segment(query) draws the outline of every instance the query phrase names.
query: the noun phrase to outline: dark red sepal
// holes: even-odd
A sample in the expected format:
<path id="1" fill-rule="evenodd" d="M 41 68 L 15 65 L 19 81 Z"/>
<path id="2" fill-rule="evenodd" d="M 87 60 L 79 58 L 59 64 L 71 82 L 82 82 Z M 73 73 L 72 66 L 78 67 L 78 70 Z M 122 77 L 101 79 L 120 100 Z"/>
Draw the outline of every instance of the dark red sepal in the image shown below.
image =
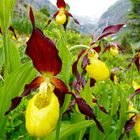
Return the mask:
<path id="1" fill-rule="evenodd" d="M 42 32 L 42 31 L 36 28 L 34 28 L 32 33 L 31 37 L 27 43 L 27 46 L 26 53 L 32 60 L 35 67 L 40 73 L 45 74 L 48 72 L 52 74 L 52 75 L 56 75 L 61 71 L 62 63 L 60 58 L 58 54 L 58 50 L 57 50 L 55 45 L 52 40 L 45 36 Z"/>
<path id="2" fill-rule="evenodd" d="M 27 46 L 26 53 L 32 60 L 35 67 L 39 72 L 43 74 L 50 73 L 53 75 L 57 75 L 61 70 L 62 64 L 61 60 L 58 54 L 58 50 L 57 50 L 55 45 L 53 41 L 44 35 L 42 31 L 39 29 L 35 27 L 35 21 L 32 9 L 30 6 L 30 19 L 32 23 L 33 27 L 33 31 L 31 36 L 27 43 Z"/>
<path id="3" fill-rule="evenodd" d="M 95 79 L 91 78 L 90 79 L 90 87 L 93 87 L 95 85 L 96 81 Z"/>
<path id="4" fill-rule="evenodd" d="M 57 0 L 57 4 L 56 2 L 58 8 L 66 8 L 66 4 L 64 0 Z"/>
<path id="5" fill-rule="evenodd" d="M 58 99 L 61 107 L 63 105 L 66 93 L 68 93 L 69 92 L 67 87 L 64 83 L 64 82 L 57 78 L 53 77 L 51 81 L 55 87 L 54 91 L 55 95 L 59 98 Z"/>
<path id="6" fill-rule="evenodd" d="M 128 102 L 129 101 L 131 101 L 136 95 L 140 94 L 140 89 L 139 87 L 136 91 L 135 89 L 135 92 L 129 96 Z"/>
<path id="7" fill-rule="evenodd" d="M 107 36 L 113 34 L 117 33 L 125 24 L 118 24 L 116 25 L 111 25 L 105 28 L 102 33 L 98 38 L 97 40 L 103 39 L 102 38 Z"/>
<path id="8" fill-rule="evenodd" d="M 102 106 L 104 105 L 99 104 L 96 98 L 94 98 L 92 99 L 93 103 L 96 103 L 101 111 L 107 114 L 108 114 L 108 113 L 104 107 Z"/>
<path id="9" fill-rule="evenodd" d="M 95 122 L 99 130 L 104 133 L 104 130 L 102 126 L 99 121 L 98 121 L 94 112 L 91 108 L 86 102 L 86 101 L 79 96 L 80 95 L 75 95 L 76 101 L 78 105 L 78 107 L 81 113 L 89 117 L 90 118 L 92 118 Z"/>
<path id="10" fill-rule="evenodd" d="M 97 41 L 92 41 L 90 44 L 90 46 L 94 45 L 96 42 Z"/>
<path id="11" fill-rule="evenodd" d="M 86 67 L 90 62 L 90 61 L 87 55 L 85 55 L 82 61 L 82 68 L 85 69 Z"/>
<path id="12" fill-rule="evenodd" d="M 74 76 L 78 79 L 80 77 L 80 73 L 78 71 L 77 67 L 79 60 L 86 51 L 87 50 L 82 50 L 78 55 L 77 59 L 74 63 L 72 67 L 72 71 Z"/>
<path id="13" fill-rule="evenodd" d="M 79 93 L 81 88 L 83 88 L 85 86 L 86 82 L 86 81 L 83 75 L 79 73 L 77 66 L 79 61 L 79 60 L 85 52 L 87 50 L 82 50 L 78 55 L 78 57 L 76 61 L 74 63 L 72 67 L 72 71 L 74 76 L 75 76 L 76 80 L 72 83 L 72 87 L 73 87 L 76 93 Z M 84 74 L 84 71 L 83 72 Z"/>
<path id="14" fill-rule="evenodd" d="M 96 47 L 91 48 L 94 50 L 98 53 L 102 50 L 101 49 L 100 45 Z"/>
<path id="15" fill-rule="evenodd" d="M 24 97 L 30 94 L 31 90 L 36 90 L 45 79 L 41 76 L 37 77 L 30 83 L 31 84 L 26 85 L 24 90 L 22 94 L 21 95 L 16 97 L 12 99 L 12 103 L 10 108 L 9 109 L 5 114 L 6 115 L 11 111 L 15 109 L 20 103 L 23 97 Z"/>
<path id="16" fill-rule="evenodd" d="M 17 39 L 17 37 L 14 29 L 12 25 L 11 27 L 10 25 L 9 30 L 13 32 L 15 38 Z"/>
<path id="17" fill-rule="evenodd" d="M 136 121 L 134 118 L 136 115 L 137 114 L 133 115 L 130 119 L 126 121 L 124 128 L 124 133 L 121 134 L 118 140 L 122 140 L 123 137 L 125 133 L 126 133 L 129 139 L 129 133 L 135 124 L 135 120 Z"/>
<path id="18" fill-rule="evenodd" d="M 74 18 L 72 14 L 68 12 L 66 12 L 66 15 L 72 17 L 75 23 L 80 24 L 78 20 Z"/>
<path id="19" fill-rule="evenodd" d="M 58 10 L 55 14 L 54 12 L 53 18 L 54 18 L 58 15 L 59 11 Z"/>
<path id="20" fill-rule="evenodd" d="M 33 27 L 35 27 L 35 20 L 33 12 L 32 7 L 30 7 L 29 14 L 30 20 L 32 24 Z"/>
<path id="21" fill-rule="evenodd" d="M 132 64 L 134 62 L 136 66 L 138 71 L 140 71 L 140 60 L 139 62 L 140 58 L 140 52 L 137 53 L 139 54 L 136 54 L 132 60 Z"/>

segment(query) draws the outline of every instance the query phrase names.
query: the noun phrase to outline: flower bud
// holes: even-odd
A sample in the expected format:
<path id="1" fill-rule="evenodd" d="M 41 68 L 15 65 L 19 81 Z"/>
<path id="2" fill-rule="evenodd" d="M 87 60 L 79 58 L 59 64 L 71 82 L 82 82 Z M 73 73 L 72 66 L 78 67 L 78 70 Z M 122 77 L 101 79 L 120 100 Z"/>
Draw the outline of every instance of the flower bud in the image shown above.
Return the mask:
<path id="1" fill-rule="evenodd" d="M 112 56 L 117 56 L 119 53 L 118 49 L 116 47 L 112 46 L 110 48 L 110 52 Z"/>
<path id="2" fill-rule="evenodd" d="M 28 132 L 31 136 L 42 137 L 49 135 L 55 127 L 58 119 L 59 117 L 59 104 L 58 100 L 53 91 L 54 88 L 53 87 L 51 84 L 52 83 L 44 83 L 46 82 L 42 83 L 39 89 L 39 92 L 30 99 L 32 100 L 30 100 L 26 110 L 26 128 Z"/>
<path id="3" fill-rule="evenodd" d="M 110 75 L 108 68 L 105 64 L 105 63 L 98 59 L 90 58 L 90 64 L 86 66 L 86 70 L 88 74 L 89 74 L 91 78 L 95 79 L 96 81 L 100 81 L 109 79 Z"/>
<path id="4" fill-rule="evenodd" d="M 57 24 L 59 25 L 63 25 L 66 21 L 66 16 L 64 12 L 64 10 L 60 10 L 55 19 Z"/>

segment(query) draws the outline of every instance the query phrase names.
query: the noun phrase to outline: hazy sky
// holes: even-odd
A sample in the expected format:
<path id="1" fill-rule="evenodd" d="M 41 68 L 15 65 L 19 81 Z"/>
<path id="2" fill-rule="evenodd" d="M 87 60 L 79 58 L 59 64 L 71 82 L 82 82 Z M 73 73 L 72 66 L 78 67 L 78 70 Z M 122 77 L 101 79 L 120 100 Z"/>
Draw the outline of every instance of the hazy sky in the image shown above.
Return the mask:
<path id="1" fill-rule="evenodd" d="M 70 12 L 75 15 L 84 16 L 90 16 L 90 17 L 92 16 L 94 18 L 99 18 L 102 14 L 102 13 L 106 11 L 110 5 L 114 4 L 117 0 L 66 0 L 64 1 L 70 5 Z M 49 0 L 52 1 L 53 4 L 56 4 L 56 0 Z"/>

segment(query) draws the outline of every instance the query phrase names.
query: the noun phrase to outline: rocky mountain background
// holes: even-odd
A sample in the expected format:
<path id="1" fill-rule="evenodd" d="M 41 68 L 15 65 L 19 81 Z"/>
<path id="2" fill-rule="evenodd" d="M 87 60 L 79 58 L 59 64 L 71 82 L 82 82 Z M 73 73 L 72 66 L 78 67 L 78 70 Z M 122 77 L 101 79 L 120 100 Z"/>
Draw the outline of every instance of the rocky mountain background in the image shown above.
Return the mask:
<path id="1" fill-rule="evenodd" d="M 130 9 L 130 4 L 129 0 L 118 0 L 115 4 L 109 7 L 107 11 L 103 13 L 101 17 L 99 19 L 95 19 L 91 17 L 84 17 L 76 16 L 76 17 L 80 23 L 80 27 L 77 29 L 82 33 L 90 34 L 93 33 L 100 33 L 105 26 L 113 24 L 122 23 L 127 21 L 127 15 Z M 26 16 L 27 10 L 28 5 L 30 4 L 35 8 L 40 10 L 42 7 L 46 7 L 50 15 L 52 15 L 57 9 L 57 7 L 56 6 L 52 4 L 50 0 L 17 0 L 16 8 L 15 8 L 18 13 L 22 14 L 22 16 Z M 72 28 L 71 26 L 73 26 L 71 23 L 70 26 Z"/>
<path id="2" fill-rule="evenodd" d="M 101 32 L 102 30 L 105 26 L 114 24 L 127 22 L 127 16 L 130 9 L 130 4 L 129 0 L 118 0 L 114 5 L 110 6 L 106 12 L 102 14 L 102 15 L 99 19 L 96 25 L 95 30 L 97 32 Z"/>

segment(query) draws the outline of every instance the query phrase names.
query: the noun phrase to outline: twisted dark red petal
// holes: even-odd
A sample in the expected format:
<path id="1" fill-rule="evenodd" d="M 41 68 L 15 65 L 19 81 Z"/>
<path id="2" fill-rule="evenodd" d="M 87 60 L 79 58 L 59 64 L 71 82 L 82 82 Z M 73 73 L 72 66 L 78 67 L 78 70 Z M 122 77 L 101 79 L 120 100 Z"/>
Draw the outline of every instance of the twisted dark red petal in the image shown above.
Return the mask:
<path id="1" fill-rule="evenodd" d="M 75 95 L 76 101 L 78 105 L 78 107 L 81 113 L 89 117 L 90 118 L 92 118 L 95 122 L 99 130 L 104 133 L 104 130 L 100 122 L 98 121 L 94 112 L 91 108 L 86 102 L 85 100 L 80 97 L 78 96 L 80 95 Z"/>
<path id="2" fill-rule="evenodd" d="M 55 95 L 59 98 L 58 99 L 61 107 L 63 105 L 66 93 L 68 93 L 69 92 L 67 87 L 64 82 L 57 78 L 53 77 L 51 81 L 55 87 L 54 91 Z"/>
<path id="3" fill-rule="evenodd" d="M 55 14 L 54 12 L 53 18 L 54 18 L 58 15 L 59 11 L 58 10 Z"/>
<path id="4" fill-rule="evenodd" d="M 129 133 L 132 129 L 134 127 L 135 123 L 136 120 L 134 118 L 136 115 L 137 114 L 133 115 L 130 119 L 125 122 L 124 131 L 124 133 L 120 135 L 119 139 L 117 140 L 122 140 L 123 137 L 125 133 L 126 133 L 129 138 Z"/>
<path id="5" fill-rule="evenodd" d="M 35 25 L 35 21 L 33 12 L 32 7 L 30 7 L 29 13 L 30 21 L 31 21 L 33 28 Z"/>
<path id="6" fill-rule="evenodd" d="M 80 24 L 78 20 L 75 18 L 74 18 L 72 14 L 66 11 L 66 15 L 72 17 L 75 23 Z"/>
<path id="7" fill-rule="evenodd" d="M 27 96 L 28 95 L 29 95 L 31 90 L 36 90 L 45 79 L 41 76 L 37 77 L 30 83 L 31 84 L 26 85 L 24 90 L 22 94 L 21 95 L 16 97 L 12 99 L 12 103 L 10 108 L 9 109 L 5 114 L 6 115 L 11 111 L 15 109 L 20 103 L 23 97 Z"/>
<path id="8" fill-rule="evenodd" d="M 66 4 L 64 0 L 57 0 L 57 7 L 60 8 L 66 8 Z"/>
<path id="9" fill-rule="evenodd" d="M 27 41 L 27 46 L 26 53 L 32 60 L 35 67 L 39 72 L 43 74 L 50 73 L 53 75 L 57 75 L 61 70 L 62 64 L 61 60 L 58 54 L 58 51 L 53 41 L 44 35 L 42 31 L 34 26 L 35 23 L 33 14 L 32 9 L 30 13 L 30 17 L 33 27 L 33 31 L 31 36 L 28 42 Z"/>
<path id="10" fill-rule="evenodd" d="M 108 35 L 117 33 L 125 24 L 119 24 L 115 25 L 111 25 L 105 28 L 102 33 L 98 38 L 98 40 L 99 40 Z"/>

